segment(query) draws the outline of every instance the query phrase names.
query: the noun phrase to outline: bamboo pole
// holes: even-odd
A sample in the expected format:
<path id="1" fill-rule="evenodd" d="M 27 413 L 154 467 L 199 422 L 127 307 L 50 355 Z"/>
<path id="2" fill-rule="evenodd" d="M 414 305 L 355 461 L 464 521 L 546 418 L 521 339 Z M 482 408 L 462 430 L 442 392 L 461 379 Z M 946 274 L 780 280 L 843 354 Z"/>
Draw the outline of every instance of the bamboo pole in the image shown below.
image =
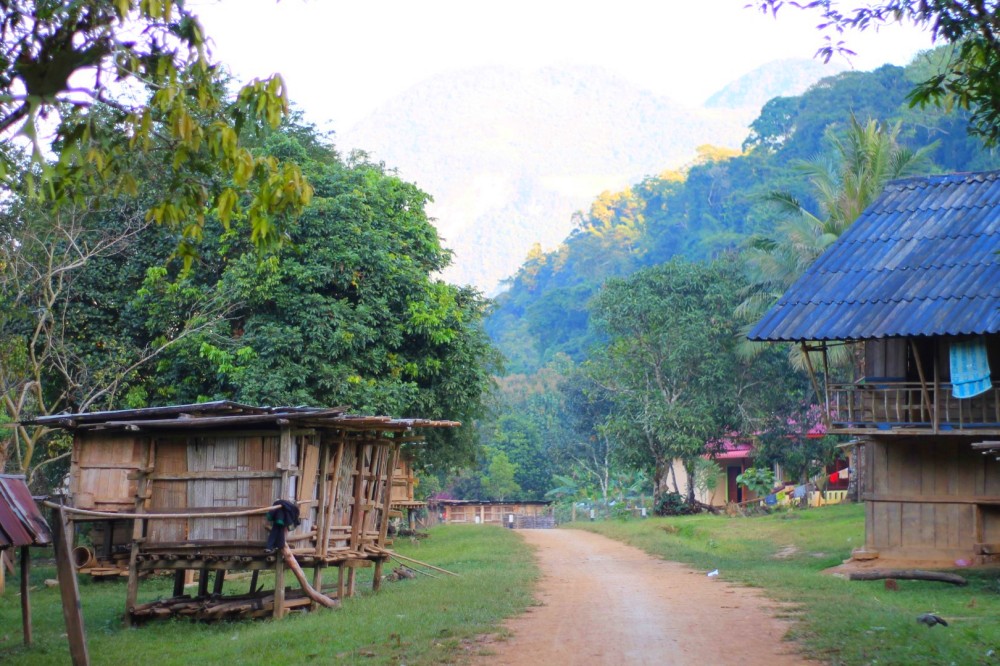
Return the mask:
<path id="1" fill-rule="evenodd" d="M 439 567 L 411 558 L 399 554 L 392 551 L 383 551 L 391 557 L 403 560 L 441 572 L 451 576 L 460 577 L 460 574 L 455 573 Z"/>
<path id="2" fill-rule="evenodd" d="M 282 549 L 283 558 L 297 579 L 306 595 L 312 600 L 328 608 L 333 608 L 337 607 L 337 602 L 313 588 L 308 582 L 305 575 L 293 554 L 286 544 Z"/>
<path id="3" fill-rule="evenodd" d="M 89 666 L 89 659 L 77 578 L 72 562 L 70 548 L 70 533 L 65 514 L 61 508 L 57 508 L 54 513 L 57 574 L 61 596 L 63 613 L 66 626 L 71 659 L 73 666 Z"/>

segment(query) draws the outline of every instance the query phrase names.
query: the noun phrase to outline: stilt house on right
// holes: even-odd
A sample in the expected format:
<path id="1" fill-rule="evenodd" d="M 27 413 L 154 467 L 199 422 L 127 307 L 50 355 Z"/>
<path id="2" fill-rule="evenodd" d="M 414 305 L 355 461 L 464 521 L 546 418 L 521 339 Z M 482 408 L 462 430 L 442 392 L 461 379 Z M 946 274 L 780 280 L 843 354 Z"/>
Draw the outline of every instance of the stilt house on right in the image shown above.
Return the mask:
<path id="1" fill-rule="evenodd" d="M 1000 368 L 1000 171 L 913 178 L 891 182 L 877 200 L 816 261 L 749 333 L 752 340 L 798 343 L 811 354 L 811 374 L 829 415 L 829 433 L 855 436 L 859 444 L 860 492 L 865 505 L 865 544 L 854 556 L 917 560 L 989 562 L 1000 558 L 1000 401 L 990 370 Z M 855 344 L 853 373 L 829 367 L 828 353 L 833 346 Z"/>

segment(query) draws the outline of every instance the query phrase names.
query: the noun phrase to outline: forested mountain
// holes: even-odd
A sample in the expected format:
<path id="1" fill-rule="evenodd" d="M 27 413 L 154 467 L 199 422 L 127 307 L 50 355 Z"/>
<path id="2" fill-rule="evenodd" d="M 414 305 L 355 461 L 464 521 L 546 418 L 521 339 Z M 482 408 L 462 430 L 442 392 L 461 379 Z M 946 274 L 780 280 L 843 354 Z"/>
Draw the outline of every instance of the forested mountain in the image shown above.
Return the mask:
<path id="1" fill-rule="evenodd" d="M 444 274 L 451 282 L 472 284 L 492 293 L 499 281 L 513 274 L 535 243 L 550 249 L 563 240 L 572 228 L 570 216 L 603 189 L 617 190 L 649 174 L 688 163 L 706 136 L 719 145 L 738 147 L 753 116 L 745 111 L 746 94 L 737 89 L 721 92 L 715 109 L 690 109 L 651 93 L 618 76 L 594 67 L 569 66 L 532 70 L 485 67 L 439 75 L 394 98 L 356 127 L 338 134 L 337 143 L 341 149 L 359 148 L 397 168 L 404 179 L 412 180 L 435 197 L 428 209 L 446 245 L 455 252 L 455 263 Z M 747 76 L 744 83 L 786 93 L 820 77 L 815 63 L 783 62 L 781 78 L 761 71 Z"/>
<path id="2" fill-rule="evenodd" d="M 739 245 L 752 234 L 770 229 L 778 213 L 762 200 L 772 191 L 789 191 L 811 208 L 810 195 L 796 162 L 820 156 L 824 150 L 824 134 L 845 128 L 852 113 L 861 121 L 869 117 L 894 123 L 902 121 L 901 143 L 916 147 L 938 142 L 931 154 L 936 170 L 965 171 L 999 167 L 1000 160 L 966 132 L 967 118 L 961 113 L 944 114 L 939 108 L 911 109 L 904 101 L 913 77 L 927 66 L 922 59 L 906 68 L 886 65 L 872 72 L 844 72 L 822 80 L 801 96 L 775 98 L 765 104 L 746 139 L 743 154 L 703 149 L 697 163 L 684 173 L 672 172 L 647 177 L 626 190 L 597 198 L 587 214 L 576 216 L 574 229 L 555 252 L 534 252 L 509 282 L 509 290 L 498 297 L 497 308 L 487 323 L 489 331 L 507 357 L 510 372 L 532 372 L 562 353 L 579 362 L 594 341 L 588 326 L 588 302 L 607 278 L 629 274 L 642 267 L 658 264 L 677 256 L 700 261 Z"/>

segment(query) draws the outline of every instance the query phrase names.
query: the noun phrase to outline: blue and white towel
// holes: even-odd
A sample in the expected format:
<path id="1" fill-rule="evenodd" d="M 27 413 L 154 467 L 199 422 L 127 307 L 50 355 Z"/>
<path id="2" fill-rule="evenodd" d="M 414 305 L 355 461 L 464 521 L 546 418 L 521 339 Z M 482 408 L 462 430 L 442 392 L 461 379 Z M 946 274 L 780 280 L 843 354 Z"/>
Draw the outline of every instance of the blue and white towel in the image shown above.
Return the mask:
<path id="1" fill-rule="evenodd" d="M 989 390 L 992 386 L 985 339 L 981 336 L 970 340 L 950 343 L 950 358 L 951 380 L 953 388 L 953 396 L 960 399 L 973 397 Z"/>

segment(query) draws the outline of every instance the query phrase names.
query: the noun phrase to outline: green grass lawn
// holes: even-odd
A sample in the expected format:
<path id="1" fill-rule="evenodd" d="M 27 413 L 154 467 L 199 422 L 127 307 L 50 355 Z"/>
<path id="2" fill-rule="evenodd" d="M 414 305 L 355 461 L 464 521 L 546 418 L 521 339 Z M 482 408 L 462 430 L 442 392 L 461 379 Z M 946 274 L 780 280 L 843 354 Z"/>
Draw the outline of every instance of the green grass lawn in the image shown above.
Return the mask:
<path id="1" fill-rule="evenodd" d="M 467 643 L 478 635 L 497 631 L 503 618 L 520 613 L 532 602 L 532 586 L 538 574 L 529 550 L 512 531 L 478 526 L 446 526 L 433 529 L 429 538 L 414 544 L 404 538 L 395 545 L 396 552 L 460 573 L 461 577 L 418 578 L 383 584 L 380 594 L 370 593 L 371 569 L 359 570 L 359 596 L 346 601 L 341 609 L 293 615 L 281 621 L 261 620 L 200 624 L 188 620 L 154 621 L 133 629 L 123 629 L 121 622 L 126 580 L 94 583 L 82 576 L 80 586 L 90 656 L 93 664 L 160 666 L 172 664 L 294 664 L 362 661 L 366 664 L 430 664 L 454 661 L 465 652 Z M 7 593 L 0 599 L 0 664 L 68 664 L 69 660 L 58 590 L 41 586 L 45 578 L 55 578 L 54 567 L 37 564 L 32 571 L 32 602 L 35 646 L 23 648 L 17 578 L 8 579 Z M 172 595 L 171 576 L 142 583 L 139 603 Z M 245 592 L 248 581 L 226 582 L 226 593 Z M 51 558 L 51 550 L 39 554 Z M 327 577 L 335 582 L 335 572 Z"/>
<path id="2" fill-rule="evenodd" d="M 897 591 L 887 590 L 883 581 L 851 582 L 821 572 L 846 560 L 853 548 L 863 544 L 863 507 L 856 504 L 786 512 L 751 518 L 734 518 L 706 515 L 572 524 L 621 540 L 662 558 L 682 562 L 705 571 L 717 569 L 726 580 L 761 588 L 772 598 L 789 604 L 789 613 L 796 621 L 790 637 L 800 641 L 806 656 L 831 664 L 936 664 L 949 665 L 1000 664 L 1000 569 L 964 569 L 956 572 L 970 580 L 966 588 L 941 583 L 899 580 Z M 929 628 L 916 622 L 917 615 L 931 610 L 949 621 L 949 626 Z"/>

